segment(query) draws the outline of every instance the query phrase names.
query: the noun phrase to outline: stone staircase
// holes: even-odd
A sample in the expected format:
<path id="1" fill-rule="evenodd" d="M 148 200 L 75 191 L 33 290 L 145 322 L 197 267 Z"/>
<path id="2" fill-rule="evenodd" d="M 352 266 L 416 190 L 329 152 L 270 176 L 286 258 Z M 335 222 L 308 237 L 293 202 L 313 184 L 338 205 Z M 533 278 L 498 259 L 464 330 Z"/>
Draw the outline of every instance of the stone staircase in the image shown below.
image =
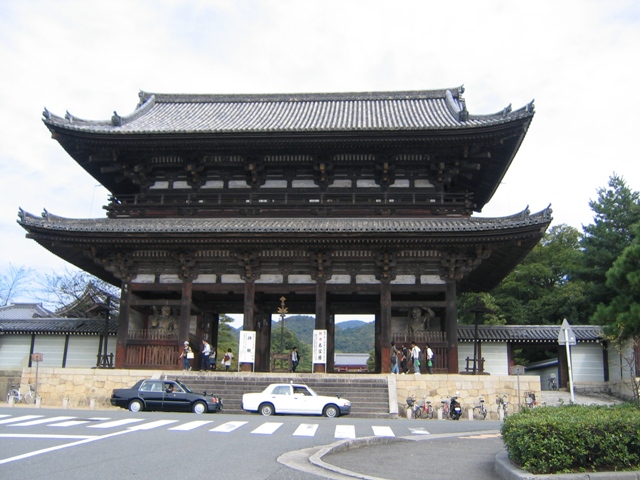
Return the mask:
<path id="1" fill-rule="evenodd" d="M 173 376 L 168 374 L 167 378 L 177 378 L 194 391 L 205 391 L 213 393 L 222 397 L 224 406 L 223 413 L 242 413 L 241 404 L 241 398 L 244 393 L 260 392 L 271 383 L 301 383 L 309 386 L 320 395 L 333 396 L 339 396 L 351 401 L 352 409 L 350 415 L 355 417 L 384 418 L 389 417 L 389 390 L 387 378 L 376 375 L 328 374 L 259 374 L 212 372 L 203 373 L 197 372 L 188 372 Z"/>

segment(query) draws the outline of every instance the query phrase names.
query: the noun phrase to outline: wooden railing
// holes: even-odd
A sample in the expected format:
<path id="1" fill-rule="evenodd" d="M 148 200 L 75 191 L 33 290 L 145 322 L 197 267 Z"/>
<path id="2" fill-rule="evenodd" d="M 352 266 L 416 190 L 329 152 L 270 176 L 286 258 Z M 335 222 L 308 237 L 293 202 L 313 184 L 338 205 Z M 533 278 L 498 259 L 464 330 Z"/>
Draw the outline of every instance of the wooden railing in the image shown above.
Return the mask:
<path id="1" fill-rule="evenodd" d="M 128 338 L 134 340 L 177 340 L 179 335 L 177 330 L 171 331 L 167 330 L 145 329 L 130 329 L 128 332 Z"/>

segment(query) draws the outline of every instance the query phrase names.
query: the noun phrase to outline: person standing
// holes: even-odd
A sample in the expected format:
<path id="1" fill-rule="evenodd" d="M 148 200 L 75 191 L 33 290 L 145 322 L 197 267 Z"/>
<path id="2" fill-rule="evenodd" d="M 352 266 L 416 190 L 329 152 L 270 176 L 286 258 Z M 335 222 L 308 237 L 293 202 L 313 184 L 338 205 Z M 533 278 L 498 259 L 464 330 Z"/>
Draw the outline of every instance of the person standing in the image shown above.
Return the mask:
<path id="1" fill-rule="evenodd" d="M 211 347 L 211 351 L 209 359 L 210 364 L 210 368 L 211 370 L 215 370 L 217 369 L 216 364 L 216 349 L 212 348 Z"/>
<path id="2" fill-rule="evenodd" d="M 231 366 L 231 362 L 233 358 L 232 348 L 228 348 L 228 349 L 224 356 L 223 361 L 224 366 L 226 371 L 230 371 Z"/>
<path id="3" fill-rule="evenodd" d="M 394 374 L 398 374 L 399 372 L 398 357 L 398 351 L 395 346 L 395 342 L 391 342 L 390 358 L 391 362 L 391 373 Z"/>
<path id="4" fill-rule="evenodd" d="M 300 360 L 300 357 L 298 352 L 297 347 L 294 347 L 290 355 L 291 365 L 291 371 L 295 373 Z"/>
<path id="5" fill-rule="evenodd" d="M 409 353 L 407 347 L 403 344 L 402 343 L 401 350 L 401 364 L 400 362 L 401 369 L 403 374 L 407 374 L 409 370 L 408 364 L 409 358 Z"/>
<path id="6" fill-rule="evenodd" d="M 414 372 L 416 375 L 420 375 L 420 365 L 421 349 L 414 343 L 416 342 L 412 342 L 411 345 L 412 346 L 411 353 L 411 358 L 413 362 Z"/>
<path id="7" fill-rule="evenodd" d="M 190 360 L 194 358 L 194 355 L 188 341 L 185 341 L 183 345 L 183 349 L 180 355 L 183 363 L 183 371 L 188 371 L 192 370 L 191 364 Z"/>
<path id="8" fill-rule="evenodd" d="M 433 374 L 433 360 L 434 354 L 432 350 L 429 345 L 430 344 L 426 344 L 426 350 L 425 354 L 426 358 L 426 362 L 427 370 L 429 374 Z"/>
<path id="9" fill-rule="evenodd" d="M 209 343 L 204 339 L 202 341 L 202 346 L 201 367 L 201 371 L 205 371 L 209 370 L 210 364 L 209 366 L 209 361 L 211 353 L 211 347 Z"/>

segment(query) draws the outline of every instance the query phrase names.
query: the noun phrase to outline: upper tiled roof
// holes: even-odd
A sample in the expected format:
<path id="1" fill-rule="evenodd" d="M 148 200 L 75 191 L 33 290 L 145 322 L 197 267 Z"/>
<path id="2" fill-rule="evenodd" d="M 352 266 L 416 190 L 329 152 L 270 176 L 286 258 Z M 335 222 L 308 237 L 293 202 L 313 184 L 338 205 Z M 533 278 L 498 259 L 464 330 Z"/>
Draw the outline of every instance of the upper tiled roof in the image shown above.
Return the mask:
<path id="1" fill-rule="evenodd" d="M 44 122 L 51 127 L 59 127 L 70 130 L 109 134 L 223 133 L 284 132 L 400 131 L 465 129 L 502 124 L 533 116 L 533 102 L 518 110 L 512 111 L 511 105 L 496 113 L 485 115 L 469 115 L 462 97 L 463 87 L 449 89 L 397 92 L 249 95 L 208 95 L 140 93 L 140 102 L 133 113 L 127 116 L 120 116 L 115 112 L 111 120 L 99 121 L 84 120 L 67 113 L 65 117 L 56 116 L 44 109 Z"/>
<path id="2" fill-rule="evenodd" d="M 70 219 L 53 215 L 45 211 L 40 217 L 21 210 L 19 223 L 27 229 L 36 228 L 62 232 L 111 233 L 302 233 L 377 233 L 392 232 L 396 233 L 437 232 L 474 232 L 504 230 L 521 226 L 544 225 L 550 221 L 551 210 L 548 208 L 531 216 L 527 209 L 519 214 L 507 217 L 489 218 L 460 217 L 432 218 L 248 218 L 154 218 L 118 219 L 105 218 L 95 219 Z"/>
<path id="3" fill-rule="evenodd" d="M 52 317 L 54 313 L 46 309 L 39 303 L 18 303 L 0 307 L 0 319 L 27 319 L 47 317 Z"/>
<path id="4" fill-rule="evenodd" d="M 98 318 L 83 318 L 79 319 L 59 318 L 49 318 L 45 319 L 25 319 L 21 320 L 11 319 L 0 320 L 0 334 L 10 334 L 14 335 L 23 334 L 61 334 L 88 335 L 103 334 L 105 330 L 105 320 Z M 117 322 L 112 320 L 109 324 L 109 333 L 112 335 L 117 333 Z"/>
<path id="5" fill-rule="evenodd" d="M 550 342 L 557 342 L 561 327 L 552 325 L 478 325 L 478 338 L 480 342 L 500 342 L 523 343 Z M 572 325 L 571 328 L 575 334 L 577 342 L 600 342 L 604 337 L 603 331 L 601 326 L 582 325 Z M 470 342 L 474 341 L 475 335 L 475 325 L 458 325 L 458 339 L 462 342 Z"/>

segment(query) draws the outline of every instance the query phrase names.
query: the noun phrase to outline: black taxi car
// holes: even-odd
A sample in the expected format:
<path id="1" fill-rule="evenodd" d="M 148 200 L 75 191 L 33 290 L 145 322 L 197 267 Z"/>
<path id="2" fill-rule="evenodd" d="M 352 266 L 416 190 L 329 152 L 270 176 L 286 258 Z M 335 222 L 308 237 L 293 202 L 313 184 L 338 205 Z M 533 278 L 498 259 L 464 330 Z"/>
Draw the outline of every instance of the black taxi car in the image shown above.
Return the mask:
<path id="1" fill-rule="evenodd" d="M 219 412 L 223 407 L 222 399 L 218 396 L 210 394 L 194 392 L 181 382 L 177 380 L 145 379 L 138 381 L 132 388 L 114 389 L 110 399 L 111 405 L 128 409 L 134 413 L 143 410 L 168 411 L 190 411 L 197 414 Z"/>

